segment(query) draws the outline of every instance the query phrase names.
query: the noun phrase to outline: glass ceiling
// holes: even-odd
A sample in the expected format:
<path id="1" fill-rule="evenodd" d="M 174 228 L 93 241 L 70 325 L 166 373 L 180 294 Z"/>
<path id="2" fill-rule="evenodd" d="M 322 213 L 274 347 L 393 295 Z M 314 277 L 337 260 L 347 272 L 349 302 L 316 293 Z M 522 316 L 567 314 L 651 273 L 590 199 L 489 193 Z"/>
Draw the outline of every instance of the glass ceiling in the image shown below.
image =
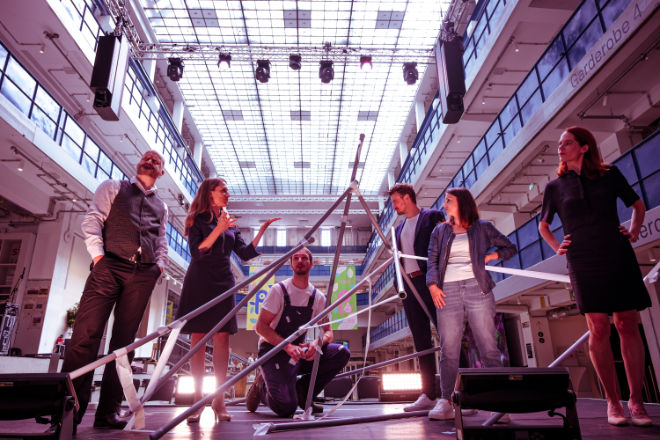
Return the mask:
<path id="1" fill-rule="evenodd" d="M 421 79 L 428 64 L 449 0 L 409 1 L 278 1 L 140 0 L 159 44 L 212 45 L 232 55 L 231 69 L 220 71 L 215 57 L 184 58 L 184 71 L 179 86 L 219 175 L 225 177 L 233 194 L 263 194 L 332 195 L 342 193 L 349 184 L 360 132 L 366 135 L 360 161 L 364 162 L 357 175 L 363 194 L 379 193 L 420 82 L 410 86 L 403 81 L 402 66 L 404 61 L 416 61 Z M 271 57 L 270 80 L 266 83 L 257 82 L 254 72 L 257 59 L 263 59 L 269 48 L 280 53 L 302 53 L 302 69 L 294 72 L 288 65 L 288 55 Z M 319 78 L 319 64 L 326 42 L 334 49 L 325 55 L 334 62 L 334 80 L 324 85 Z M 360 70 L 359 56 L 362 52 L 373 56 L 373 70 L 365 73 Z M 399 54 L 405 50 L 419 55 L 404 60 Z"/>

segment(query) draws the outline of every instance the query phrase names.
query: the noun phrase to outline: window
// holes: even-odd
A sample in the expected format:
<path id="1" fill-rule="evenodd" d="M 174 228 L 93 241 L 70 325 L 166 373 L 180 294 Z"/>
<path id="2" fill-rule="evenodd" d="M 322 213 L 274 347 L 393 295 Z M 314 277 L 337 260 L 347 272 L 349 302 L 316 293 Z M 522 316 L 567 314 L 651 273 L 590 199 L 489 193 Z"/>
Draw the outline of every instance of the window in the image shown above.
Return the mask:
<path id="1" fill-rule="evenodd" d="M 286 229 L 277 229 L 276 240 L 276 246 L 281 247 L 285 247 L 286 245 Z"/>
<path id="2" fill-rule="evenodd" d="M 331 233 L 330 229 L 322 229 L 321 232 L 321 246 L 331 246 Z"/>
<path id="3" fill-rule="evenodd" d="M 259 241 L 258 245 L 256 246 L 260 247 L 264 245 L 264 240 L 265 234 L 264 234 Z M 254 228 L 253 231 L 253 238 L 254 238 L 258 235 L 259 231 L 260 228 Z"/>

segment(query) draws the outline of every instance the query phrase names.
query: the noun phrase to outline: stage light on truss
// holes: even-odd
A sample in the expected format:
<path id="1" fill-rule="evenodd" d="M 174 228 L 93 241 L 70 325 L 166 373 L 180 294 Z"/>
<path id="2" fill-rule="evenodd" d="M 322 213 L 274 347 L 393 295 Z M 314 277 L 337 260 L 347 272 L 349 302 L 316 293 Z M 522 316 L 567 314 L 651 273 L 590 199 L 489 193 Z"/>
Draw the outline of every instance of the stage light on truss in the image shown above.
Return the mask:
<path id="1" fill-rule="evenodd" d="M 184 65 L 182 58 L 168 58 L 167 77 L 172 81 L 177 82 L 181 79 L 183 75 Z"/>
<path id="2" fill-rule="evenodd" d="M 255 71 L 255 77 L 259 82 L 263 83 L 267 83 L 270 77 L 270 64 L 271 64 L 269 60 L 257 60 L 257 67 Z"/>
<path id="3" fill-rule="evenodd" d="M 333 80 L 334 76 L 333 61 L 329 60 L 321 60 L 320 63 L 319 73 L 319 77 L 322 83 L 329 83 Z"/>
<path id="4" fill-rule="evenodd" d="M 292 70 L 297 71 L 301 70 L 301 55 L 299 54 L 291 54 L 289 57 L 289 66 Z"/>
<path id="5" fill-rule="evenodd" d="M 403 64 L 403 77 L 406 83 L 410 85 L 415 84 L 418 79 L 419 75 L 417 68 L 417 62 L 407 62 Z"/>
<path id="6" fill-rule="evenodd" d="M 369 72 L 373 69 L 372 62 L 372 57 L 370 56 L 361 56 L 360 59 L 360 67 L 363 72 Z"/>
<path id="7" fill-rule="evenodd" d="M 219 70 L 223 71 L 224 70 L 228 70 L 231 66 L 231 54 L 225 53 L 220 53 L 219 56 L 218 62 L 218 66 Z"/>

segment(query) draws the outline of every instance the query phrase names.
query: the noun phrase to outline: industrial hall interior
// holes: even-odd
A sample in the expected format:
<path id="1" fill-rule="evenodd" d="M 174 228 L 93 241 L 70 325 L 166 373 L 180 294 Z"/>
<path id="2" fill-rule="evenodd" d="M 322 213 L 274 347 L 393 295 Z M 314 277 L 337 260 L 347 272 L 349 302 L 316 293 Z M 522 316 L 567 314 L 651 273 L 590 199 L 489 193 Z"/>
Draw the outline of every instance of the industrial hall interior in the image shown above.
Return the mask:
<path id="1" fill-rule="evenodd" d="M 0 2 L 0 438 L 146 439 L 249 438 L 590 439 L 660 439 L 660 0 L 7 0 Z"/>

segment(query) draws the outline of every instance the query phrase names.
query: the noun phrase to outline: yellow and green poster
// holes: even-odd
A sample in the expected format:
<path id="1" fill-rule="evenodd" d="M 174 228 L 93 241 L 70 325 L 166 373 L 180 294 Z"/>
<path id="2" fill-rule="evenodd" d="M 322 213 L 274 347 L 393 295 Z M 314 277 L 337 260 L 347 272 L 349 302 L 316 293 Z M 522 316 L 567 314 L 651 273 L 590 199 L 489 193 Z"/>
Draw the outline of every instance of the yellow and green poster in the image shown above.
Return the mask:
<path id="1" fill-rule="evenodd" d="M 248 303 L 247 317 L 246 322 L 246 330 L 254 330 L 261 307 L 260 306 L 264 301 L 272 285 L 275 284 L 275 277 L 273 274 L 271 277 L 252 298 Z M 250 290 L 262 280 L 265 275 L 263 275 L 248 285 Z M 254 266 L 250 266 L 250 276 L 262 269 L 261 267 Z"/>
<path id="2" fill-rule="evenodd" d="M 333 302 L 343 295 L 355 286 L 356 282 L 355 266 L 346 266 L 337 268 L 337 271 L 331 297 Z M 357 308 L 356 295 L 352 295 L 336 307 L 331 312 L 331 321 L 341 319 L 355 312 Z M 357 315 L 339 322 L 332 324 L 332 330 L 350 330 L 358 328 L 357 321 Z"/>

